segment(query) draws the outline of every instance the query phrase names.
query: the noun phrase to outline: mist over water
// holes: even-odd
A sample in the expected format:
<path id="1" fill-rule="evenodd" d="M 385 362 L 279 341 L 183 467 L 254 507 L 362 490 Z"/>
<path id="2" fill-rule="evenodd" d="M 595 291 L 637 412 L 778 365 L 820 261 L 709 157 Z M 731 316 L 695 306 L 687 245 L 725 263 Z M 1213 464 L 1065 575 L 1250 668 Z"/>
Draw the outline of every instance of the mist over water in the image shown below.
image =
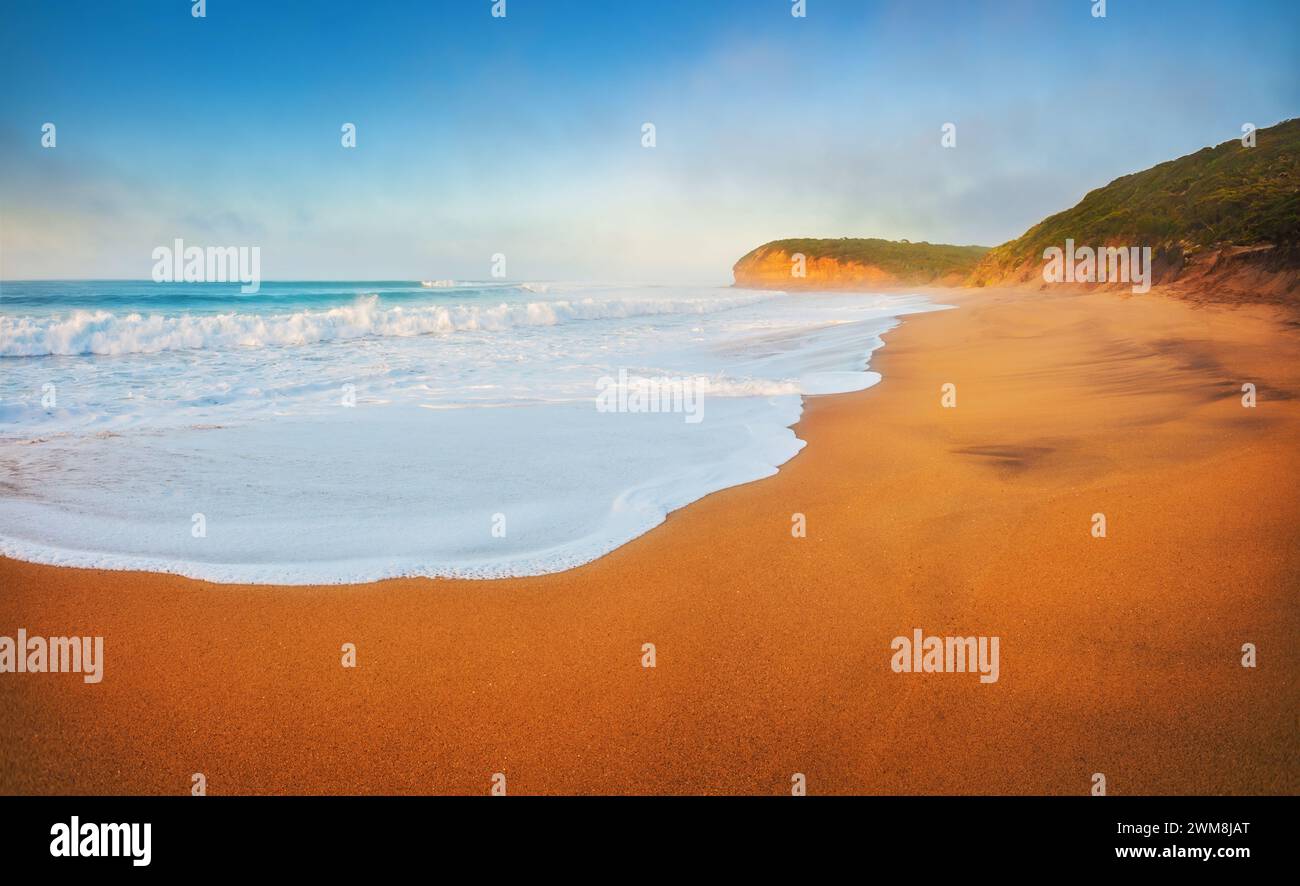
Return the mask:
<path id="1" fill-rule="evenodd" d="M 768 476 L 803 447 L 790 428 L 800 416 L 803 395 L 862 389 L 877 381 L 866 360 L 901 315 L 935 308 L 920 296 L 774 293 L 722 288 L 435 282 L 264 283 L 260 293 L 241 296 L 237 285 L 78 281 L 3 284 L 0 314 L 0 553 L 41 562 L 167 571 L 221 581 L 300 583 L 357 581 L 402 575 L 488 577 L 551 572 L 588 562 L 660 523 L 668 512 L 718 489 Z M 600 412 L 594 404 L 601 378 L 629 376 L 707 379 L 697 422 L 677 413 Z M 204 537 L 192 533 L 195 514 L 203 515 Z"/>

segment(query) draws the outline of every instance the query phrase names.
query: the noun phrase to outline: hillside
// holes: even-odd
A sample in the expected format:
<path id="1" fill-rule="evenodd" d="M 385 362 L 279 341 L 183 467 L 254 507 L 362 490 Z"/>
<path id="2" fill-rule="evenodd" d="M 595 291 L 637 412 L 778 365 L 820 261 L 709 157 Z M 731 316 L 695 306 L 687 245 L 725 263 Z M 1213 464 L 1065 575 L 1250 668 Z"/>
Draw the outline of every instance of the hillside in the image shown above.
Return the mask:
<path id="1" fill-rule="evenodd" d="M 1280 273 L 1287 279 L 1284 288 L 1294 288 L 1300 252 L 1300 118 L 1256 131 L 1256 147 L 1245 147 L 1235 139 L 1112 181 L 1088 194 L 1074 207 L 1046 218 L 1018 238 L 993 249 L 980 262 L 969 282 L 975 285 L 1040 280 L 1045 248 L 1064 245 L 1067 238 L 1088 246 L 1151 246 L 1157 282 L 1171 283 L 1209 277 L 1253 287 Z"/>
<path id="2" fill-rule="evenodd" d="M 838 239 L 788 239 L 769 242 L 742 257 L 733 268 L 737 286 L 753 288 L 797 289 L 849 289 L 870 286 L 956 284 L 965 279 L 989 248 L 978 246 L 958 246 L 877 239 L 842 238 Z M 803 276 L 797 273 L 799 255 L 803 256 Z"/>
<path id="3" fill-rule="evenodd" d="M 1256 146 L 1245 148 L 1237 138 L 1114 180 L 1088 193 L 1076 206 L 1042 220 L 1020 237 L 995 248 L 853 238 L 776 240 L 753 250 L 733 266 L 737 287 L 788 289 L 857 289 L 906 285 L 972 285 L 1043 284 L 1044 250 L 1054 246 L 1064 250 L 1067 239 L 1082 247 L 1151 247 L 1153 283 L 1217 298 L 1288 299 L 1300 293 L 1300 118 L 1256 131 Z M 805 276 L 792 275 L 795 254 L 805 255 Z"/>

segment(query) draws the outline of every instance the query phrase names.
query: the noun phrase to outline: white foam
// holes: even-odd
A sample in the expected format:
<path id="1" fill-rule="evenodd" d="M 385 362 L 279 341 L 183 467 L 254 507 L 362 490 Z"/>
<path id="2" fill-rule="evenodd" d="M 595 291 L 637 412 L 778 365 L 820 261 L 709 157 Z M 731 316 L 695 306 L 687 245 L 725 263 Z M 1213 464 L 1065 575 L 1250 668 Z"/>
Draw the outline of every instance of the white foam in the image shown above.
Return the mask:
<path id="1" fill-rule="evenodd" d="M 485 578 L 549 573 L 589 562 L 659 524 L 670 511 L 717 490 L 769 476 L 804 446 L 793 432 L 804 396 L 864 389 L 880 380 L 865 362 L 900 315 L 935 308 L 919 297 L 749 293 L 726 290 L 688 299 L 672 292 L 637 291 L 604 298 L 576 298 L 570 287 L 550 300 L 388 307 L 369 299 L 334 311 L 151 318 L 132 314 L 99 321 L 50 318 L 23 341 L 80 355 L 97 346 L 129 348 L 112 356 L 46 356 L 0 362 L 0 458 L 5 478 L 0 504 L 0 554 L 27 560 L 73 566 L 161 571 L 221 582 L 300 584 L 366 581 L 405 575 Z M 698 424 L 677 413 L 603 413 L 596 408 L 597 381 L 621 370 L 635 376 L 709 379 Z M 40 394 L 47 380 L 58 389 L 58 406 L 45 408 Z M 207 535 L 193 537 L 193 515 L 202 513 Z M 345 385 L 356 395 L 354 409 L 339 404 Z M 493 534 L 497 514 L 505 515 L 504 535 Z"/>
<path id="2" fill-rule="evenodd" d="M 553 326 L 569 322 L 631 318 L 683 313 L 696 314 L 714 313 L 771 299 L 781 293 L 760 293 L 713 299 L 647 299 L 629 298 L 540 301 L 487 306 L 478 304 L 381 307 L 376 295 L 365 296 L 348 306 L 275 315 L 228 313 L 213 315 L 117 314 L 106 311 L 76 311 L 62 317 L 0 316 L 0 357 L 148 354 L 174 350 L 251 348 L 353 340 L 365 337 L 403 337 L 471 331 L 499 331 L 516 327 Z"/>

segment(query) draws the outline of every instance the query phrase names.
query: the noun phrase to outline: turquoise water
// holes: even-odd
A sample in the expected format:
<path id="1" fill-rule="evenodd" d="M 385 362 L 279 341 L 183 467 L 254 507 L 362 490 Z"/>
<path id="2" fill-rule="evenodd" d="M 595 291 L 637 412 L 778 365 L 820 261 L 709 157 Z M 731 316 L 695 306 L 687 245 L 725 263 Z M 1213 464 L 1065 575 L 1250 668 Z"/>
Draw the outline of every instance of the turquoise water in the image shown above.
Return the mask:
<path id="1" fill-rule="evenodd" d="M 362 294 L 372 294 L 391 304 L 405 304 L 437 299 L 479 299 L 506 298 L 530 291 L 517 284 L 494 282 L 471 282 L 427 288 L 418 281 L 263 281 L 258 293 L 242 294 L 239 283 L 157 283 L 150 281 L 82 280 L 74 281 L 0 281 L 0 314 L 26 314 L 43 316 L 74 310 L 85 310 L 209 314 L 232 312 L 268 312 L 287 313 L 307 309 L 323 309 L 351 304 Z M 547 284 L 529 284 L 538 290 Z"/>

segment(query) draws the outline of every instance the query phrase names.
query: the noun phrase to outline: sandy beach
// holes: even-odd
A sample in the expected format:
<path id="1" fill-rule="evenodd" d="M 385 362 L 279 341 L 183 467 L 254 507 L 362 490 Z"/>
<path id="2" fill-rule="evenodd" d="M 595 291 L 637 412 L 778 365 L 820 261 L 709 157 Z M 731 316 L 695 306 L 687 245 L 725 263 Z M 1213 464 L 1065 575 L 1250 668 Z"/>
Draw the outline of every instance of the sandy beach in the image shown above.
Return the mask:
<path id="1" fill-rule="evenodd" d="M 547 577 L 492 582 L 396 580 L 363 586 L 285 587 L 215 585 L 164 575 L 64 569 L 0 560 L 0 634 L 103 635 L 106 660 L 102 684 L 65 674 L 0 677 L 0 793 L 189 793 L 192 773 L 205 774 L 209 793 L 487 793 L 493 773 L 506 773 L 509 793 L 789 793 L 792 773 L 805 773 L 809 793 L 1087 794 L 1100 771 L 1111 794 L 1293 794 L 1300 791 L 1300 605 L 1299 334 L 1295 318 L 1272 306 L 1221 307 L 1168 298 L 1054 290 L 936 290 L 931 296 L 959 309 L 908 317 L 871 361 L 884 382 L 860 393 L 808 399 L 797 433 L 809 446 L 771 478 L 714 494 L 671 515 L 666 524 L 589 565 Z M 986 685 L 973 674 L 894 674 L 889 642 L 918 628 L 929 634 L 1000 636 L 1000 680 Z M 358 667 L 340 667 L 341 644 L 356 644 Z M 1257 645 L 1258 668 L 1241 667 L 1242 644 Z M 1242 407 L 1241 386 L 1257 385 L 1258 407 Z M 806 515 L 807 538 L 791 537 L 793 513 Z M 1107 538 L 1092 537 L 1092 514 L 1106 514 Z M 956 385 L 956 408 L 941 407 L 941 385 Z M 655 644 L 656 667 L 642 668 L 642 644 Z"/>

